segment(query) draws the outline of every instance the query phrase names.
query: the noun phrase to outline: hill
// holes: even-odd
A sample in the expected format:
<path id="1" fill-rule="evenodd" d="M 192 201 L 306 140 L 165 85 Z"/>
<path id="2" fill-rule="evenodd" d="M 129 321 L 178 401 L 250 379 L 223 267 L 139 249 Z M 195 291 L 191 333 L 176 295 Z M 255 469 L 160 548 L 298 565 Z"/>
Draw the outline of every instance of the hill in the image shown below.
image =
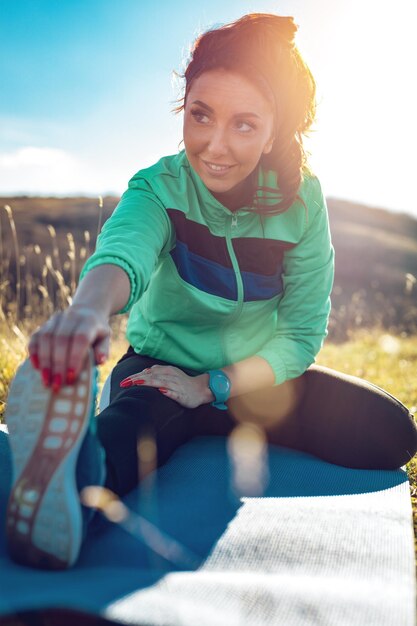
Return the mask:
<path id="1" fill-rule="evenodd" d="M 417 220 L 407 214 L 395 213 L 383 209 L 367 207 L 360 204 L 329 198 L 328 203 L 330 224 L 336 257 L 335 281 L 332 298 L 333 312 L 330 329 L 337 334 L 336 329 L 375 325 L 411 333 L 416 332 L 417 326 Z"/>

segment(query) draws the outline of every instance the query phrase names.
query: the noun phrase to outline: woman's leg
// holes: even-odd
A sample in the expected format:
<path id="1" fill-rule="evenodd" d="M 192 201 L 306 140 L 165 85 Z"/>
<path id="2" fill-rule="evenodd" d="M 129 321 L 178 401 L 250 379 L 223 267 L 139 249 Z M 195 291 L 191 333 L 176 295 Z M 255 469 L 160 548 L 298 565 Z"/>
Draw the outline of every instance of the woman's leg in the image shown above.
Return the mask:
<path id="1" fill-rule="evenodd" d="M 166 397 L 155 388 L 135 386 L 120 389 L 120 383 L 123 379 L 155 364 L 168 364 L 160 360 L 137 354 L 130 347 L 128 351 L 119 361 L 111 373 L 110 403 L 97 417 L 97 436 L 106 452 L 107 475 L 106 486 L 122 497 L 135 487 L 148 472 L 165 463 L 177 448 L 190 439 L 189 424 L 192 412 L 176 402 Z"/>
<path id="2" fill-rule="evenodd" d="M 299 448 L 330 462 L 347 467 L 367 469 L 396 469 L 408 462 L 417 451 L 417 427 L 413 416 L 400 401 L 382 389 L 365 380 L 324 367 L 313 365 L 305 373 L 305 392 L 298 410 L 298 419 L 300 426 Z"/>
<path id="3" fill-rule="evenodd" d="M 374 469 L 396 469 L 410 460 L 417 451 L 417 427 L 413 417 L 401 402 L 380 388 L 365 380 L 313 364 L 302 376 L 274 387 L 243 395 L 229 400 L 229 412 L 237 422 L 251 421 L 264 429 L 269 442 L 307 452 L 332 463 L 353 468 Z"/>
<path id="4" fill-rule="evenodd" d="M 264 430 L 270 443 L 285 446 L 307 452 L 333 463 L 355 468 L 395 469 L 409 461 L 417 450 L 417 428 L 413 418 L 404 405 L 383 390 L 364 380 L 313 364 L 302 376 L 274 387 L 232 398 L 228 402 L 228 411 L 221 411 L 207 404 L 193 410 L 185 409 L 153 388 L 140 387 L 120 388 L 119 383 L 124 378 L 156 363 L 166 364 L 162 361 L 136 354 L 131 348 L 113 370 L 111 385 L 111 404 L 98 417 L 97 434 L 107 453 L 109 478 L 106 484 L 121 496 L 135 487 L 140 478 L 140 462 L 137 451 L 138 439 L 151 435 L 155 440 L 157 453 L 156 466 L 163 465 L 178 447 L 195 436 L 208 435 L 227 436 L 237 424 L 247 422 L 254 423 Z M 183 370 L 192 375 L 193 371 Z"/>

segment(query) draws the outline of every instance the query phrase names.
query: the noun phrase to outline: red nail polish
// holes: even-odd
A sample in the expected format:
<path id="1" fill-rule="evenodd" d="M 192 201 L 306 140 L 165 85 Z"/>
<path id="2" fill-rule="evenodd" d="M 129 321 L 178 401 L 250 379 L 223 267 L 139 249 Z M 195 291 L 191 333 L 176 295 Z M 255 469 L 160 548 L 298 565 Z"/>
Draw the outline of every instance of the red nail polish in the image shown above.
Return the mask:
<path id="1" fill-rule="evenodd" d="M 136 385 L 141 385 L 145 383 L 145 380 L 141 379 L 140 379 L 133 381 L 133 384 Z"/>
<path id="2" fill-rule="evenodd" d="M 100 364 L 100 365 L 104 363 L 106 359 L 106 355 L 104 353 L 100 353 L 98 356 L 98 364 Z"/>
<path id="3" fill-rule="evenodd" d="M 49 368 L 44 368 L 41 373 L 42 378 L 45 386 L 49 386 L 50 383 L 51 371 Z"/>
<path id="4" fill-rule="evenodd" d="M 75 373 L 74 369 L 70 368 L 67 370 L 66 379 L 67 384 L 73 384 L 75 381 Z"/>
<path id="5" fill-rule="evenodd" d="M 127 387 L 131 387 L 133 385 L 132 381 L 128 380 L 124 381 L 123 380 L 120 384 L 120 387 L 127 388 Z"/>
<path id="6" fill-rule="evenodd" d="M 32 364 L 35 369 L 39 369 L 40 364 L 39 363 L 39 358 L 37 354 L 31 354 L 30 357 Z"/>
<path id="7" fill-rule="evenodd" d="M 53 382 L 52 387 L 53 392 L 56 393 L 58 392 L 61 386 L 62 381 L 62 377 L 61 374 L 55 374 L 53 378 Z"/>
<path id="8" fill-rule="evenodd" d="M 159 391 L 163 393 L 167 393 L 168 391 L 168 389 L 164 388 L 159 388 Z"/>

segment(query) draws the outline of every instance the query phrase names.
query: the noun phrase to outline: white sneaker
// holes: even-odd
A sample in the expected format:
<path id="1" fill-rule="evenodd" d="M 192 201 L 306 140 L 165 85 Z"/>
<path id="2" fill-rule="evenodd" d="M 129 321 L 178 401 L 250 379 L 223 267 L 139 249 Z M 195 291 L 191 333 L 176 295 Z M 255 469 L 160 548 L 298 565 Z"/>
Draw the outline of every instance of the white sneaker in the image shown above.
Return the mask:
<path id="1" fill-rule="evenodd" d="M 91 349 L 75 384 L 63 386 L 56 394 L 42 384 L 40 371 L 35 369 L 28 358 L 19 368 L 10 387 L 5 415 L 8 428 L 13 468 L 12 487 L 6 514 L 6 533 L 9 555 L 20 564 L 47 569 L 64 569 L 73 565 L 78 557 L 83 538 L 83 513 L 76 482 L 76 467 L 80 449 L 89 427 L 95 429 L 95 400 L 97 389 L 97 371 Z"/>

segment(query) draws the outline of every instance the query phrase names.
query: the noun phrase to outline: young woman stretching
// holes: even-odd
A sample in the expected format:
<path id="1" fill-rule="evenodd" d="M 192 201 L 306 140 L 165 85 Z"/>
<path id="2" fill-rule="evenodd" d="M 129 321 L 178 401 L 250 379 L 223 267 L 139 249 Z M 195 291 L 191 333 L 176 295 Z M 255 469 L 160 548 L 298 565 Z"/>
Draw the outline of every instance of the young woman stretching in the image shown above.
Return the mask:
<path id="1" fill-rule="evenodd" d="M 7 536 L 10 555 L 20 563 L 44 568 L 65 568 L 75 563 L 90 519 L 78 496 L 83 485 L 104 485 L 122 497 L 138 483 L 138 438 L 149 432 L 155 437 L 158 465 L 162 465 L 179 446 L 197 435 L 228 435 L 237 423 L 250 421 L 263 429 L 268 441 L 308 452 L 330 462 L 356 468 L 397 468 L 411 459 L 417 448 L 417 433 L 413 417 L 399 401 L 369 383 L 313 364 L 327 332 L 334 263 L 326 205 L 319 182 L 307 165 L 302 139 L 315 117 L 315 81 L 294 43 L 296 27 L 292 18 L 267 14 L 249 14 L 228 25 L 208 31 L 196 40 L 185 74 L 185 95 L 177 110 L 183 112 L 183 150 L 134 175 L 110 219 L 104 224 L 96 249 L 83 268 L 77 292 L 69 309 L 56 313 L 32 335 L 29 344 L 30 359 L 21 366 L 11 387 L 6 412 L 14 464 L 14 480 L 7 513 Z M 94 419 L 95 367 L 108 357 L 111 315 L 129 311 L 128 350 L 112 371 L 109 405 Z"/>

